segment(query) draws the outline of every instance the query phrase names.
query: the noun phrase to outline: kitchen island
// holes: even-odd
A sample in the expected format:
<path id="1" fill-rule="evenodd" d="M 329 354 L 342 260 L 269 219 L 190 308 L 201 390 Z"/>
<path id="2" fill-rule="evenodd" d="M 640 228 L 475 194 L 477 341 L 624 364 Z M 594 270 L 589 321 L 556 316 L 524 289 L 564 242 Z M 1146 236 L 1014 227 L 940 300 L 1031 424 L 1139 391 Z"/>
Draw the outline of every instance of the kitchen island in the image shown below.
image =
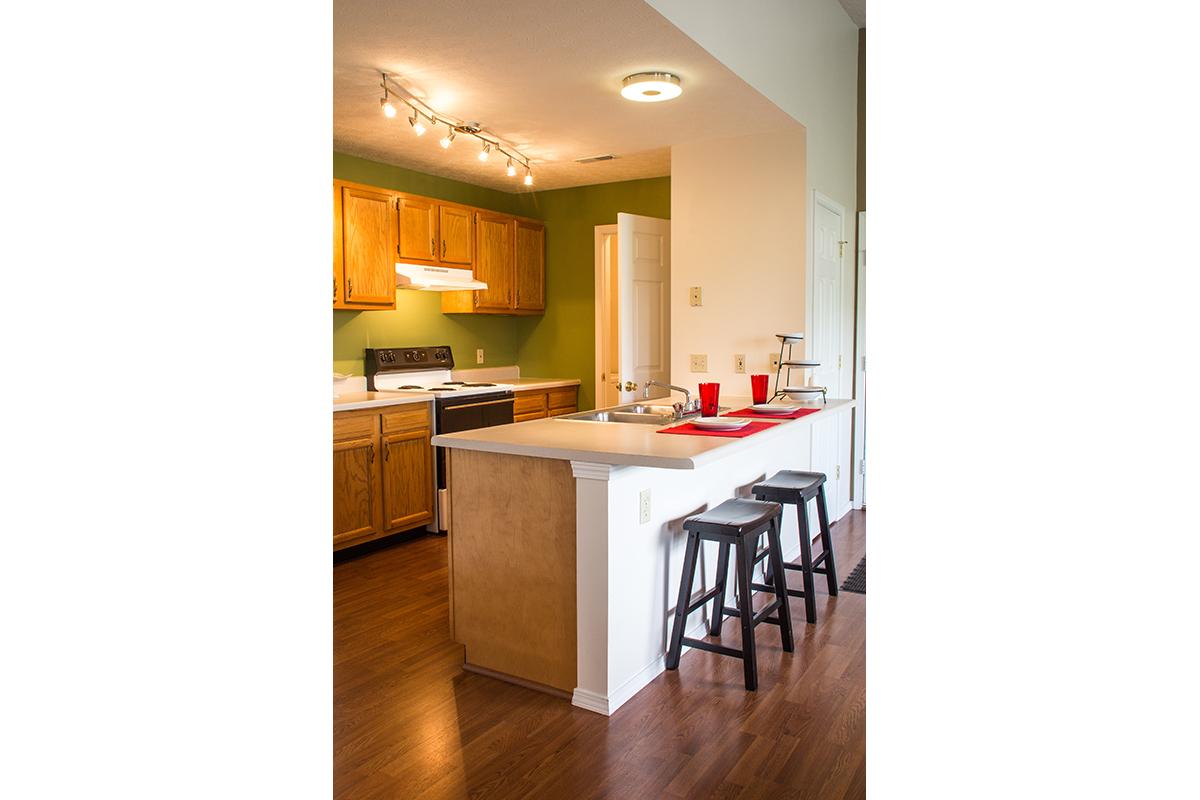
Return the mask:
<path id="1" fill-rule="evenodd" d="M 575 706 L 610 715 L 664 669 L 664 657 L 685 542 L 682 520 L 734 496 L 748 496 L 751 485 L 781 469 L 817 470 L 827 474 L 831 522 L 848 511 L 850 400 L 830 400 L 806 417 L 770 423 L 770 428 L 743 438 L 662 434 L 655 425 L 554 418 L 435 436 L 432 444 L 448 448 L 450 608 L 451 635 L 466 647 L 465 668 L 570 698 Z M 799 542 L 794 508 L 785 507 L 783 526 L 784 559 L 798 558 Z M 711 585 L 716 549 L 705 551 L 698 580 Z M 692 615 L 687 635 L 703 639 L 703 614 Z M 749 398 L 722 398 L 734 409 L 749 405 Z"/>

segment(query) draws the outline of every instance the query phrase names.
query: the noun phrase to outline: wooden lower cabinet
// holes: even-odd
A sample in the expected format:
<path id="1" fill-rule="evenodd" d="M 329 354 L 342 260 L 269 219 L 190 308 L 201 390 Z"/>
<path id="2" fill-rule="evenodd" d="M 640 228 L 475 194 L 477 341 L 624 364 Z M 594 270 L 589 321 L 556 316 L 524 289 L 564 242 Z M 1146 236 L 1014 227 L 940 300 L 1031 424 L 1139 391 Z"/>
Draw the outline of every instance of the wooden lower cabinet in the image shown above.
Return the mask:
<path id="1" fill-rule="evenodd" d="M 434 520 L 433 452 L 430 443 L 432 430 L 429 405 L 423 404 L 339 412 L 334 413 L 333 510 L 333 542 L 335 550 L 390 534 L 422 526 Z"/>
<path id="2" fill-rule="evenodd" d="M 568 386 L 549 389 L 514 391 L 514 423 L 557 416 L 576 412 L 578 408 L 578 386 Z"/>

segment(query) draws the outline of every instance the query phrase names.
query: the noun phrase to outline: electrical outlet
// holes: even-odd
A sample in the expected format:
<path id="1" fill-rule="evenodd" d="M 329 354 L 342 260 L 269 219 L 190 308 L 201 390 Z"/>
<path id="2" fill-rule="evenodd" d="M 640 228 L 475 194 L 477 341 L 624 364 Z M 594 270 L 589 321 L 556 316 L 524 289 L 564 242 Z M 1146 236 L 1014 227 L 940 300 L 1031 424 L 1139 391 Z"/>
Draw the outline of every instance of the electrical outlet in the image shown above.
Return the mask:
<path id="1" fill-rule="evenodd" d="M 640 494 L 640 523 L 644 524 L 649 522 L 651 517 L 651 490 L 648 488 L 642 490 Z"/>
<path id="2" fill-rule="evenodd" d="M 476 350 L 476 364 L 484 364 L 484 350 L 481 348 Z"/>
<path id="3" fill-rule="evenodd" d="M 692 354 L 690 357 L 690 372 L 707 372 L 707 354 Z"/>
<path id="4" fill-rule="evenodd" d="M 734 359 L 734 371 L 737 373 L 746 373 L 746 356 L 743 354 L 735 354 Z"/>
<path id="5" fill-rule="evenodd" d="M 690 287 L 690 305 L 695 307 L 702 306 L 702 291 L 701 287 Z"/>
<path id="6" fill-rule="evenodd" d="M 777 372 L 780 368 L 780 355 L 776 353 L 769 354 L 770 364 L 770 371 Z"/>

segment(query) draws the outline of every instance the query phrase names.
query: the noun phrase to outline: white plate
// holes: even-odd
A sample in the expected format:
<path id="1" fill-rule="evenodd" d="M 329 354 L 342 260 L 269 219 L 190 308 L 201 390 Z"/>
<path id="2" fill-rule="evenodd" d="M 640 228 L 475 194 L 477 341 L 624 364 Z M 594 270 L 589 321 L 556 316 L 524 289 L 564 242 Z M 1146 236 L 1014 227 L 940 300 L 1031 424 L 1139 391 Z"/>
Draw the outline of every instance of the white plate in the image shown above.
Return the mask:
<path id="1" fill-rule="evenodd" d="M 750 420 L 746 419 L 738 419 L 723 417 L 702 417 L 691 420 L 692 424 L 699 428 L 715 430 L 736 430 L 744 427 L 750 424 Z"/>
<path id="2" fill-rule="evenodd" d="M 770 414 L 789 414 L 796 410 L 792 407 L 766 404 L 757 404 L 750 406 L 751 410 L 761 413 Z"/>
<path id="3" fill-rule="evenodd" d="M 785 387 L 782 391 L 789 393 L 806 394 L 819 394 L 824 391 L 822 387 Z"/>

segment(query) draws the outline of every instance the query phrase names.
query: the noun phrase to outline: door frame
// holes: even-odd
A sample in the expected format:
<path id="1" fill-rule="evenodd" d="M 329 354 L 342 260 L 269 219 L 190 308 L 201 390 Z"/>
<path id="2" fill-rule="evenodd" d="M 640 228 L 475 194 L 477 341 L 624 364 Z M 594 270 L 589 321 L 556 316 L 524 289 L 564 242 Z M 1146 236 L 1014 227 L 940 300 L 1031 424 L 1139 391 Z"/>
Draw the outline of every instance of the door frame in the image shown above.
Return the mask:
<path id="1" fill-rule="evenodd" d="M 858 214 L 857 245 L 856 252 L 857 266 L 855 332 L 855 369 L 854 397 L 856 404 L 853 414 L 853 462 L 851 467 L 852 485 L 851 506 L 855 509 L 865 508 L 865 416 L 866 412 L 865 359 L 866 340 L 865 331 L 865 310 L 867 265 L 865 236 L 866 212 L 861 210 Z"/>
<path id="2" fill-rule="evenodd" d="M 595 342 L 593 379 L 595 384 L 596 408 L 602 408 L 605 396 L 604 363 L 605 331 L 611 300 L 608 295 L 605 273 L 607 266 L 605 255 L 605 237 L 611 235 L 615 241 L 618 226 L 614 224 L 594 226 L 594 274 L 595 296 L 594 311 L 595 317 L 594 338 Z"/>
<path id="3" fill-rule="evenodd" d="M 846 210 L 840 203 L 814 189 L 812 191 L 813 203 L 808 222 L 808 261 L 805 278 L 805 357 L 812 357 L 813 352 L 810 347 L 812 327 L 814 316 L 814 298 L 815 264 L 816 260 L 815 221 L 818 207 L 822 206 L 839 216 L 842 222 L 838 241 L 846 241 Z M 846 269 L 846 260 L 843 254 L 839 266 L 843 316 L 838 345 L 839 351 L 845 351 L 841 337 L 845 336 L 846 324 L 845 316 L 847 297 L 854 297 L 854 272 Z M 846 369 L 844 356 L 846 352 L 842 352 L 843 360 L 843 367 L 837 371 L 838 383 L 837 387 L 829 387 L 830 397 L 847 397 L 845 373 L 854 371 Z M 853 327 L 853 316 L 851 315 L 851 324 Z"/>

